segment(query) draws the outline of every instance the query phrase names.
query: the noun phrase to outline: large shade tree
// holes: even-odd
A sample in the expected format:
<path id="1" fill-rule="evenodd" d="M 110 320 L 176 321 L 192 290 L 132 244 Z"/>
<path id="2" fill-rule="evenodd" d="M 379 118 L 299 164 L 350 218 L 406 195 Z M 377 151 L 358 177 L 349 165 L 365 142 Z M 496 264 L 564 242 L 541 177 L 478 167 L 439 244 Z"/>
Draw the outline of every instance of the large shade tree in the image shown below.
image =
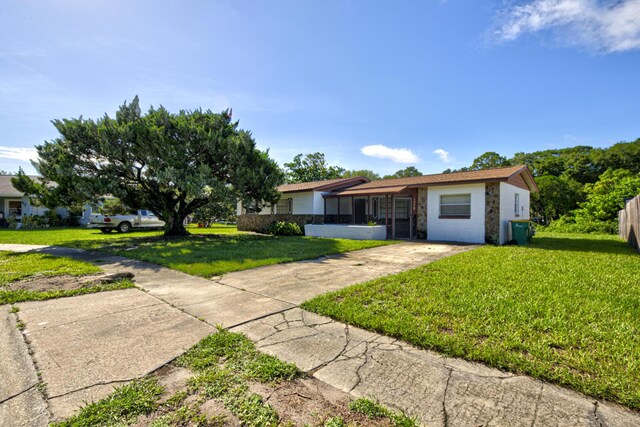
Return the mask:
<path id="1" fill-rule="evenodd" d="M 220 113 L 198 110 L 171 113 L 164 108 L 150 108 L 146 114 L 142 114 L 137 96 L 132 102 L 123 104 L 112 119 L 107 115 L 97 120 L 79 118 L 52 121 L 61 136 L 38 147 L 39 161 L 34 164 L 45 180 L 56 183 L 55 191 L 60 194 L 73 194 L 76 199 L 95 200 L 105 195 L 115 196 L 132 208 L 148 208 L 166 222 L 165 235 L 184 235 L 188 233 L 183 224 L 186 217 L 197 209 L 218 201 L 236 198 L 246 203 L 266 204 L 275 203 L 280 195 L 275 188 L 283 181 L 282 172 L 268 154 L 257 149 L 250 133 L 238 128 L 238 123 L 232 121 L 230 110 Z"/>

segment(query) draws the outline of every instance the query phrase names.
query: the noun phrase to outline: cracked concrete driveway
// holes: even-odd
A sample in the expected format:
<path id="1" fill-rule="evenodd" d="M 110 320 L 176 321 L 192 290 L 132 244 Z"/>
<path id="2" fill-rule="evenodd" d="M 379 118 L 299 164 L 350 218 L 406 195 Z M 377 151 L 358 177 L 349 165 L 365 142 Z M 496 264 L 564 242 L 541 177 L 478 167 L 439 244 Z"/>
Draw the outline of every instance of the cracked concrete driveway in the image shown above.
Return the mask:
<path id="1" fill-rule="evenodd" d="M 208 280 L 140 261 L 66 248 L 0 245 L 0 250 L 33 250 L 95 262 L 108 273 L 133 272 L 137 285 L 145 290 L 126 290 L 44 302 L 20 304 L 20 317 L 27 325 L 27 337 L 44 381 L 48 383 L 49 408 L 55 418 L 66 415 L 85 400 L 97 399 L 106 395 L 114 384 L 142 375 L 154 369 L 156 364 L 168 361 L 212 330 L 215 324 L 246 333 L 264 351 L 296 364 L 300 369 L 333 386 L 357 396 L 367 396 L 417 417 L 426 425 L 476 426 L 501 425 L 640 426 L 640 414 L 523 376 L 515 375 L 415 348 L 405 343 L 343 324 L 296 308 L 299 304 L 313 296 L 385 275 L 399 272 L 474 248 L 470 246 L 409 242 L 306 261 L 276 265 L 239 272 Z M 30 387 L 28 382 L 16 388 Z M 0 405 L 0 416 L 6 410 Z"/>

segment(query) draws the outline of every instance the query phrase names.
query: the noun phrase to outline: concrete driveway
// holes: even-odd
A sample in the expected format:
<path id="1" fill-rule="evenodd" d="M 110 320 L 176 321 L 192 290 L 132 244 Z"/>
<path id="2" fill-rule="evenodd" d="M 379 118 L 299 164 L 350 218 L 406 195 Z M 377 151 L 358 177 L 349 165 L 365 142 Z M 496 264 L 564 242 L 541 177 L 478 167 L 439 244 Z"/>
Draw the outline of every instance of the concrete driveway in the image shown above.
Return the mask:
<path id="1" fill-rule="evenodd" d="M 300 303 L 313 296 L 385 275 L 392 274 L 475 248 L 471 246 L 408 242 L 313 260 L 265 267 L 230 274 L 210 280 L 191 276 L 149 263 L 66 248 L 0 245 L 0 250 L 33 250 L 95 262 L 108 272 L 133 272 L 137 285 L 145 291 L 127 290 L 40 302 L 18 304 L 21 312 L 11 315 L 5 305 L 0 313 L 15 323 L 9 316 L 16 316 L 27 325 L 24 336 L 33 354 L 33 361 L 47 384 L 48 410 L 54 419 L 67 416 L 84 401 L 105 397 L 114 385 L 142 376 L 165 364 L 211 331 L 216 324 L 246 333 L 262 350 L 298 365 L 301 369 L 333 386 L 359 396 L 367 396 L 418 417 L 426 425 L 515 425 L 640 426 L 640 417 L 637 413 L 523 376 L 514 375 L 473 363 L 444 357 L 374 333 L 364 331 L 297 308 Z M 44 420 L 42 403 L 30 406 L 8 393 L 0 403 L 0 419 L 7 413 L 22 414 L 26 425 L 40 425 L 34 421 Z M 38 399 L 34 381 L 35 369 L 32 365 L 32 375 L 14 377 L 15 390 L 27 389 L 19 399 Z M 11 350 L 4 339 L 0 342 L 0 362 L 10 359 Z M 11 334 L 15 346 L 27 346 L 14 330 Z"/>

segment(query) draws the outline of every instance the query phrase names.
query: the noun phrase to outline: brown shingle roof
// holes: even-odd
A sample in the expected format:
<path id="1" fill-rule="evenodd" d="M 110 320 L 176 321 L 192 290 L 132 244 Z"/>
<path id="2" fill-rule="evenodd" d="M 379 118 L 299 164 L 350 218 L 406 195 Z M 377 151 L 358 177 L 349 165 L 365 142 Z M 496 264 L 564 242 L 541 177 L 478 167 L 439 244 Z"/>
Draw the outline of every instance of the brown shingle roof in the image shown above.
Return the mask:
<path id="1" fill-rule="evenodd" d="M 365 177 L 354 177 L 350 178 L 341 178 L 328 180 L 290 184 L 285 184 L 277 187 L 278 191 L 282 193 L 287 193 L 305 191 L 328 191 L 369 182 L 369 180 Z"/>
<path id="2" fill-rule="evenodd" d="M 518 174 L 524 174 L 524 178 L 531 190 L 534 191 L 538 189 L 526 165 L 519 165 L 510 167 L 444 174 L 436 174 L 413 177 L 378 180 L 366 183 L 349 188 L 349 191 L 403 186 L 414 187 L 418 187 L 428 185 L 436 185 L 470 183 L 477 182 L 504 181 Z"/>

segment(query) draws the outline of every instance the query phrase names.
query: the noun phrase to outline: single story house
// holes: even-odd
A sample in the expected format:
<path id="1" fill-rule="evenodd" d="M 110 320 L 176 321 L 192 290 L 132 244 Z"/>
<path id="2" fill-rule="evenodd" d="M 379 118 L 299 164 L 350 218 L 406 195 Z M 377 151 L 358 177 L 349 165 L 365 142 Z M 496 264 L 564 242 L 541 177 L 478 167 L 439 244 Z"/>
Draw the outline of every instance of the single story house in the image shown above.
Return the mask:
<path id="1" fill-rule="evenodd" d="M 290 210 L 289 219 L 275 218 L 269 207 L 254 215 L 239 211 L 238 224 L 239 229 L 262 231 L 251 227 L 251 217 L 262 217 L 261 222 L 280 220 L 300 220 L 299 223 L 324 225 L 307 227 L 307 234 L 328 237 L 352 237 L 354 232 L 347 228 L 381 226 L 383 238 L 404 239 L 423 239 L 475 243 L 493 242 L 503 244 L 510 240 L 510 220 L 529 220 L 530 192 L 539 190 L 527 166 L 520 165 L 511 167 L 383 180 L 367 182 L 363 177 L 360 183 L 342 183 L 339 188 L 314 187 L 319 183 L 291 184 L 298 186 L 297 197 L 314 198 L 314 203 L 298 210 Z M 312 221 L 302 218 L 295 218 L 299 215 L 313 215 Z M 320 211 L 320 196 L 323 201 Z M 287 199 L 284 191 L 283 199 Z"/>
<path id="2" fill-rule="evenodd" d="M 29 198 L 15 188 L 11 181 L 14 175 L 0 175 L 0 226 L 5 225 L 8 218 L 15 218 L 19 220 L 24 216 L 29 215 L 42 215 L 50 210 L 46 207 L 32 204 Z M 62 207 L 56 208 L 56 213 L 65 218 L 69 215 L 68 209 Z M 41 180 L 40 176 L 28 176 L 33 180 Z M 83 217 L 80 222 L 84 224 L 83 220 L 86 216 L 86 209 L 83 213 Z"/>
<path id="3" fill-rule="evenodd" d="M 14 176 L 8 175 L 0 175 L 0 219 L 5 220 L 9 218 L 20 218 L 24 215 L 43 215 L 48 209 L 40 206 L 33 206 L 25 195 L 13 187 L 11 180 Z M 29 176 L 33 179 L 40 179 L 36 176 Z"/>
<path id="4" fill-rule="evenodd" d="M 275 221 L 297 222 L 302 228 L 306 224 L 323 224 L 325 220 L 325 203 L 324 196 L 338 190 L 369 182 L 366 177 L 354 177 L 282 185 L 277 188 L 282 195 L 277 204 L 265 207 L 257 212 L 250 206 L 243 206 L 242 202 L 237 203 L 237 217 L 239 230 L 264 232 Z"/>

